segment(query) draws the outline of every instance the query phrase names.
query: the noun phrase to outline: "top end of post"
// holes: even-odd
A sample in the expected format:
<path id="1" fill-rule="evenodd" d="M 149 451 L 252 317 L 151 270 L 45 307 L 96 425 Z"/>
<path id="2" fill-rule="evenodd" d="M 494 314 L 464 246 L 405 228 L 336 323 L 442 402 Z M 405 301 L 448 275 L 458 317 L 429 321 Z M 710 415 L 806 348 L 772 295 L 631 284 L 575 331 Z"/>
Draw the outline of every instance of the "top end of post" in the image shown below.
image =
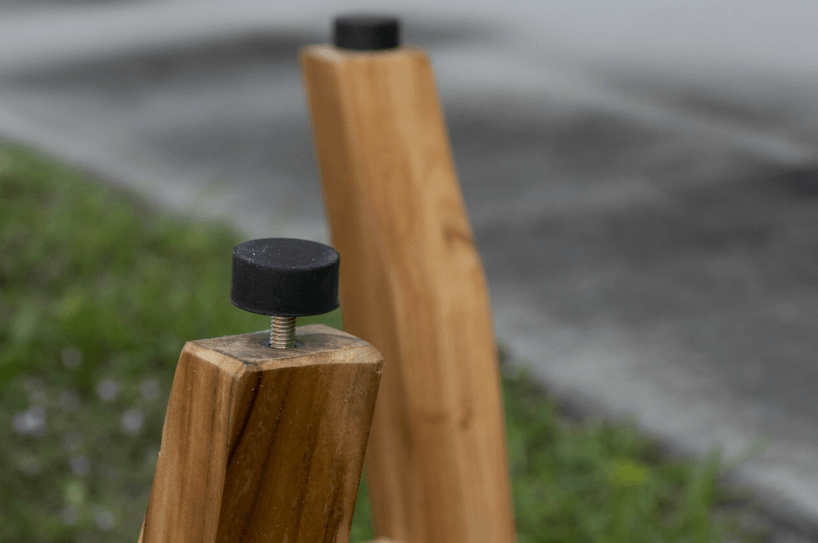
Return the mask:
<path id="1" fill-rule="evenodd" d="M 393 49 L 400 45 L 399 31 L 400 23 L 396 17 L 387 17 L 355 15 L 353 16 L 344 16 L 336 18 L 334 24 L 334 43 L 337 48 L 362 51 L 373 51 Z"/>

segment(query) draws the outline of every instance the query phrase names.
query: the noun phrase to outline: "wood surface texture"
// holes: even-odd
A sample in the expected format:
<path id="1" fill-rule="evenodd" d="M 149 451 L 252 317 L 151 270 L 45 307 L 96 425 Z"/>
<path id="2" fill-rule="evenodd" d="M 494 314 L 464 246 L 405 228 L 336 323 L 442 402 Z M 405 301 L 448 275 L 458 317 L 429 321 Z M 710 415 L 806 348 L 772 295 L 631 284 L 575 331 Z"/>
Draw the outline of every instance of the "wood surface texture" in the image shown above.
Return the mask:
<path id="1" fill-rule="evenodd" d="M 173 382 L 163 431 L 162 442 L 140 543 L 257 543 L 347 543 L 383 363 L 380 354 L 364 341 L 320 324 L 297 329 L 296 340 L 303 344 L 292 350 L 275 350 L 258 345 L 267 332 L 188 342 L 182 351 Z"/>
<path id="2" fill-rule="evenodd" d="M 350 52 L 330 46 L 312 46 L 302 49 L 300 59 L 312 124 L 314 146 L 333 243 L 341 255 L 341 296 L 345 329 L 375 346 L 388 362 L 383 376 L 367 454 L 367 473 L 376 533 L 407 543 L 511 543 L 515 537 L 496 345 L 487 286 L 458 183 L 431 64 L 424 50 L 408 47 L 378 52 Z"/>

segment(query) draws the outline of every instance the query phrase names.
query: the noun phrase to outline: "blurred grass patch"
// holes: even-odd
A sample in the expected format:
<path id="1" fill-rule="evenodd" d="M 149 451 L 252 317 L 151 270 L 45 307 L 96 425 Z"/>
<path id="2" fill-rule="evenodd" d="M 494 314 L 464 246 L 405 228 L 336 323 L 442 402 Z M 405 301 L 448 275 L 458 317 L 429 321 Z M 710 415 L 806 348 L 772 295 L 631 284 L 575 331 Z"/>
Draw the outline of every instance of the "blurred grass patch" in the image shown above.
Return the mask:
<path id="1" fill-rule="evenodd" d="M 0 146 L 0 463 L 0 542 L 136 542 L 146 506 L 161 436 L 165 408 L 177 359 L 185 340 L 266 330 L 270 320 L 235 309 L 228 300 L 231 247 L 244 240 L 224 225 L 196 221 L 150 210 L 145 202 L 18 146 Z M 560 416 L 558 406 L 525 372 L 505 364 L 503 385 L 519 543 L 570 542 L 721 541 L 728 532 L 747 542 L 763 536 L 740 529 L 734 519 L 716 519 L 713 507 L 737 498 L 719 487 L 720 465 L 715 458 L 703 466 L 668 461 L 630 426 L 613 427 L 598 422 L 570 423 Z M 369 507 L 362 484 L 351 541 L 372 538 Z M 299 321 L 299 325 L 320 321 L 341 328 L 340 311 Z"/>
<path id="2" fill-rule="evenodd" d="M 639 433 L 632 422 L 613 424 L 598 418 L 575 422 L 563 415 L 559 403 L 535 380 L 525 366 L 504 367 L 502 382 L 513 492 L 519 543 L 572 542 L 648 543 L 663 542 L 717 542 L 728 541 L 759 542 L 768 540 L 766 531 L 744 524 L 741 514 L 724 514 L 723 509 L 738 505 L 744 515 L 758 510 L 747 490 L 720 485 L 726 471 L 742 460 L 738 457 L 726 465 L 714 450 L 703 463 L 670 459 L 664 452 L 660 443 Z"/>

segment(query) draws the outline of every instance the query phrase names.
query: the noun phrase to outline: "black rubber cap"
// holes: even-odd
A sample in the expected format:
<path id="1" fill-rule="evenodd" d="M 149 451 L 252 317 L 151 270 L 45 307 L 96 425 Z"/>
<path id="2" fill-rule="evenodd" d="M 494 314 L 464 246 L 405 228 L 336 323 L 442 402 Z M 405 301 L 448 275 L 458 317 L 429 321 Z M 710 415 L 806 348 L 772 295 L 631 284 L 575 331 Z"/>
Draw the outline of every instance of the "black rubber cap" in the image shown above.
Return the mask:
<path id="1" fill-rule="evenodd" d="M 398 47 L 400 43 L 399 36 L 399 19 L 391 17 L 359 16 L 346 16 L 335 18 L 335 25 L 334 45 L 340 48 L 351 50 L 371 51 L 391 49 Z"/>
<path id="2" fill-rule="evenodd" d="M 235 247 L 232 254 L 232 284 L 230 298 L 234 305 L 247 311 L 260 314 L 291 317 L 315 315 L 331 311 L 339 307 L 338 292 L 340 255 L 335 249 L 323 244 L 306 240 L 283 238 L 267 238 L 248 241 Z"/>

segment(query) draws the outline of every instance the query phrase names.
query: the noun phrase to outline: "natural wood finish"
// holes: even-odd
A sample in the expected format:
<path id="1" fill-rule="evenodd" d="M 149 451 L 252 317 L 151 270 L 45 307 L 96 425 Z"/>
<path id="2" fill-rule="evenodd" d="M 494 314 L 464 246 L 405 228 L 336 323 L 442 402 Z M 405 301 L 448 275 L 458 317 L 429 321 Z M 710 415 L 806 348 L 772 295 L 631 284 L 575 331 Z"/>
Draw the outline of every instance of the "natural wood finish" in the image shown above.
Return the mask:
<path id="1" fill-rule="evenodd" d="M 341 253 L 341 292 L 345 329 L 375 345 L 389 363 L 384 374 L 367 455 L 367 471 L 376 533 L 410 543 L 511 543 L 515 538 L 496 346 L 487 287 L 458 184 L 431 65 L 424 50 L 407 47 L 381 52 L 348 52 L 327 45 L 303 48 L 300 57 L 312 123 L 314 145 L 334 247 Z"/>
<path id="2" fill-rule="evenodd" d="M 188 342 L 182 351 L 173 382 L 163 431 L 162 444 L 140 541 L 146 543 L 201 543 L 230 542 L 347 543 L 363 460 L 383 364 L 380 354 L 366 342 L 320 324 L 297 329 L 296 340 L 304 344 L 292 350 L 272 350 L 258 344 L 267 334 L 259 333 Z"/>

